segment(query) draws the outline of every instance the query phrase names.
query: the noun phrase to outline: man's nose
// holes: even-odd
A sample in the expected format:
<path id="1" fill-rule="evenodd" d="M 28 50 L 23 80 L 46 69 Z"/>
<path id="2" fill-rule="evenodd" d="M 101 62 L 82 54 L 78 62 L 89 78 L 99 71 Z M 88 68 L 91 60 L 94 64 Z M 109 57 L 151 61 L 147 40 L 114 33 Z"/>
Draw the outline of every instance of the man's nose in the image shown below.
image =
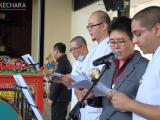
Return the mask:
<path id="1" fill-rule="evenodd" d="M 114 48 L 119 48 L 119 46 L 117 42 L 116 42 L 114 46 Z"/>
<path id="2" fill-rule="evenodd" d="M 138 42 L 138 38 L 135 36 L 133 36 L 132 42 L 135 44 L 139 43 Z"/>

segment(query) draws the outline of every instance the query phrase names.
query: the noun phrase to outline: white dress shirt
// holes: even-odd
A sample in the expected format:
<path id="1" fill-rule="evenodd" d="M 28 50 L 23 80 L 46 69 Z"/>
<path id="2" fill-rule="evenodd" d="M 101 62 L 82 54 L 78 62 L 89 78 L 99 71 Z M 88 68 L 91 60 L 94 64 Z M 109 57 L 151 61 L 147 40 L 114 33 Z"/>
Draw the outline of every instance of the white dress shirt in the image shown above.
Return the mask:
<path id="1" fill-rule="evenodd" d="M 160 46 L 159 46 L 153 55 L 153 57 L 151 61 L 149 63 L 147 67 L 146 71 L 142 77 L 142 82 L 138 90 L 137 97 L 136 95 L 136 100 L 142 103 L 153 105 L 160 106 Z M 134 113 L 133 114 L 133 120 L 146 120 L 145 118 L 141 117 Z"/>
<path id="2" fill-rule="evenodd" d="M 110 53 L 111 51 L 111 50 L 108 44 L 106 43 L 109 41 L 109 37 L 106 38 L 99 44 L 93 47 L 89 52 L 84 60 L 83 67 L 82 66 L 82 71 L 87 73 L 87 72 L 93 68 L 98 68 L 100 70 L 102 69 L 103 65 L 96 66 L 92 66 L 94 65 L 92 64 L 94 60 L 95 60 L 101 57 Z"/>
<path id="3" fill-rule="evenodd" d="M 82 71 L 87 73 L 87 72 L 93 68 L 98 68 L 100 70 L 102 69 L 103 65 L 96 66 L 92 66 L 94 65 L 92 64 L 94 60 L 99 58 L 110 53 L 111 51 L 110 47 L 109 46 L 107 43 L 109 41 L 109 37 L 106 38 L 99 44 L 93 47 L 89 52 L 84 60 L 82 68 Z M 102 108 L 97 108 L 86 105 L 85 108 L 81 108 L 81 120 L 99 120 L 100 115 L 102 111 Z"/>
<path id="4" fill-rule="evenodd" d="M 83 61 L 80 61 L 76 60 L 72 67 L 72 70 L 71 75 L 77 75 L 79 74 L 75 71 L 78 69 L 82 69 L 81 68 L 83 64 L 84 59 Z M 72 88 L 72 92 L 71 105 L 71 111 L 75 105 L 78 101 L 76 95 L 75 97 L 74 88 Z"/>

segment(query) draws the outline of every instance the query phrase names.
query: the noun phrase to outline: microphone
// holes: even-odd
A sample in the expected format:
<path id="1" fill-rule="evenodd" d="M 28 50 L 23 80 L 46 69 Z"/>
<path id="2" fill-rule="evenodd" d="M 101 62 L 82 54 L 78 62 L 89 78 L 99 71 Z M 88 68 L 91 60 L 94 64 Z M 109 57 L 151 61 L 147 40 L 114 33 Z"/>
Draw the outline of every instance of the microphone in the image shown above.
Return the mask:
<path id="1" fill-rule="evenodd" d="M 104 63 L 111 61 L 109 60 L 115 59 L 119 56 L 119 52 L 115 51 L 113 51 L 107 55 L 104 56 L 93 61 L 93 65 L 96 66 L 100 65 L 101 64 L 106 64 Z"/>

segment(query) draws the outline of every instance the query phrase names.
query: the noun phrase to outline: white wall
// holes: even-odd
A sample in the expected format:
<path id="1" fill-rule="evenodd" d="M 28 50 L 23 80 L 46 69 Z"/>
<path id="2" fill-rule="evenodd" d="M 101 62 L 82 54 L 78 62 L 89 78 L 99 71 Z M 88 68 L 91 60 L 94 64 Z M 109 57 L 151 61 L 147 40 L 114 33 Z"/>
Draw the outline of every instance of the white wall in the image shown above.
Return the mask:
<path id="1" fill-rule="evenodd" d="M 69 44 L 71 37 L 71 20 L 72 4 L 72 0 L 46 0 L 45 3 L 45 20 L 44 37 L 44 62 L 46 62 L 45 58 L 51 53 L 53 52 L 53 45 L 58 42 L 63 42 L 67 47 L 67 52 L 65 52 L 69 55 L 69 51 L 68 53 L 69 48 Z M 67 57 L 71 58 L 69 56 Z"/>
<path id="2" fill-rule="evenodd" d="M 39 14 L 40 7 L 39 4 L 40 6 L 40 0 L 33 0 L 32 3 L 32 42 L 31 46 L 32 44 L 31 49 L 31 55 L 33 59 L 37 62 L 39 62 L 39 26 L 40 28 L 39 23 L 40 12 Z"/>

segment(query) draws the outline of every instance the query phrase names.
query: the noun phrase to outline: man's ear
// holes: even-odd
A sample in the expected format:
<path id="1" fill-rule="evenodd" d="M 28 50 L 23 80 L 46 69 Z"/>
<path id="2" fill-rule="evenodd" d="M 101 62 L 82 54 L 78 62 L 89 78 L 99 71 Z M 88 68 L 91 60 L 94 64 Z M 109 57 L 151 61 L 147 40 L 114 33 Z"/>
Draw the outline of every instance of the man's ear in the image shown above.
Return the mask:
<path id="1" fill-rule="evenodd" d="M 160 38 L 160 23 L 157 23 L 155 26 L 155 30 L 156 36 Z"/>
<path id="2" fill-rule="evenodd" d="M 103 23 L 103 28 L 101 29 L 105 30 L 109 28 L 108 27 L 107 23 Z"/>
<path id="3" fill-rule="evenodd" d="M 58 53 L 59 52 L 58 49 L 55 49 L 55 53 Z"/>

